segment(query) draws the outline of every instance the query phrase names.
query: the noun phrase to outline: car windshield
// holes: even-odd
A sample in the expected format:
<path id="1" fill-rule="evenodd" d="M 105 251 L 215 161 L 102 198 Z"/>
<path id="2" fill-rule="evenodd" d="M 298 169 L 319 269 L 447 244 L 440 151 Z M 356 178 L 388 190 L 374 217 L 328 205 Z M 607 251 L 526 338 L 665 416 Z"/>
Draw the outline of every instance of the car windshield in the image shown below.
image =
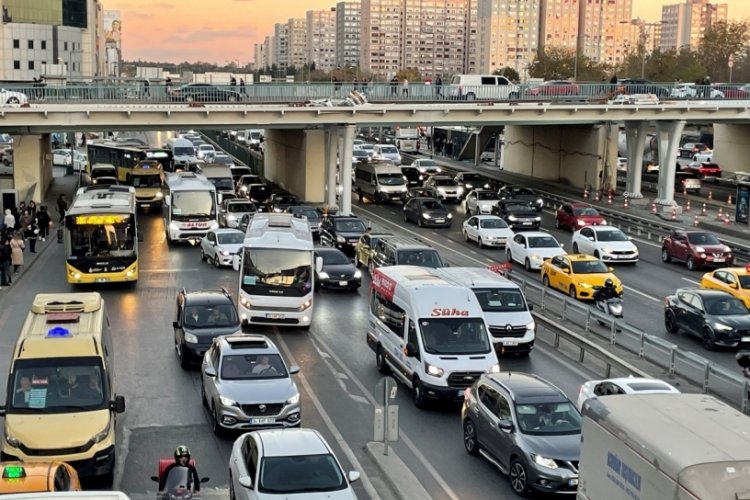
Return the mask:
<path id="1" fill-rule="evenodd" d="M 404 250 L 398 251 L 398 265 L 413 265 L 423 267 L 438 268 L 443 267 L 443 263 L 437 251 L 431 249 L 429 250 Z"/>
<path id="2" fill-rule="evenodd" d="M 604 242 L 617 242 L 628 241 L 628 237 L 622 231 L 618 230 L 601 230 L 596 232 L 599 241 Z"/>
<path id="3" fill-rule="evenodd" d="M 425 352 L 438 355 L 462 355 L 485 354 L 489 352 L 491 348 L 483 318 L 459 317 L 461 318 L 424 318 L 419 320 Z M 439 313 L 441 309 L 432 310 Z"/>
<path id="4" fill-rule="evenodd" d="M 542 237 L 529 237 L 528 242 L 529 248 L 559 248 L 559 244 L 554 238 L 547 236 Z"/>
<path id="5" fill-rule="evenodd" d="M 52 358 L 22 359 L 15 361 L 11 375 L 13 394 L 10 398 L 9 411 L 16 413 L 29 413 L 33 412 L 50 413 L 62 413 L 99 410 L 105 408 L 109 400 L 108 389 L 100 357 L 56 357 Z M 62 332 L 65 328 L 59 326 L 50 328 L 50 332 Z M 50 342 L 65 342 L 65 338 L 58 340 L 50 338 Z"/>
<path id="6" fill-rule="evenodd" d="M 484 219 L 479 221 L 479 224 L 482 229 L 501 229 L 508 228 L 507 223 L 503 219 L 497 218 L 499 219 Z"/>
<path id="7" fill-rule="evenodd" d="M 744 289 L 746 289 L 750 288 L 750 276 L 738 276 L 739 282 L 739 286 Z"/>
<path id="8" fill-rule="evenodd" d="M 215 217 L 215 197 L 213 191 L 174 191 L 171 207 L 172 214 L 175 219 L 195 218 L 212 219 Z"/>
<path id="9" fill-rule="evenodd" d="M 432 160 L 423 160 L 418 163 L 420 168 L 432 168 L 440 166 L 434 161 Z"/>
<path id="10" fill-rule="evenodd" d="M 577 216 L 598 216 L 599 214 L 597 210 L 593 208 L 574 208 L 574 214 Z"/>
<path id="11" fill-rule="evenodd" d="M 404 174 L 391 173 L 387 174 L 378 174 L 377 177 L 379 184 L 384 185 L 395 186 L 404 185 L 405 181 L 403 175 Z"/>
<path id="12" fill-rule="evenodd" d="M 705 298 L 705 307 L 707 312 L 712 315 L 722 316 L 731 315 L 748 315 L 748 310 L 740 300 L 730 296 L 725 297 L 713 298 Z"/>
<path id="13" fill-rule="evenodd" d="M 160 187 L 162 184 L 161 175 L 136 175 L 131 176 L 131 183 L 133 187 Z"/>
<path id="14" fill-rule="evenodd" d="M 223 356 L 221 363 L 221 379 L 228 380 L 243 380 L 260 379 L 283 378 L 287 377 L 287 371 L 281 358 L 278 354 L 270 353 L 265 353 L 261 354 L 235 354 Z"/>
<path id="15" fill-rule="evenodd" d="M 214 158 L 214 162 L 228 165 L 232 165 L 233 163 L 232 159 L 228 156 L 224 155 L 215 155 Z"/>
<path id="16" fill-rule="evenodd" d="M 473 181 L 482 180 L 483 177 L 479 174 L 473 173 L 464 173 L 463 176 L 463 180 L 464 182 L 469 181 Z"/>
<path id="17" fill-rule="evenodd" d="M 446 210 L 443 206 L 439 201 L 435 200 L 426 200 L 428 201 L 423 201 L 421 204 L 422 208 L 428 210 Z"/>
<path id="18" fill-rule="evenodd" d="M 244 241 L 244 237 L 245 235 L 241 232 L 228 232 L 226 233 L 218 233 L 217 235 L 218 243 L 230 245 L 231 244 L 242 244 Z"/>
<path id="19" fill-rule="evenodd" d="M 687 238 L 690 243 L 696 245 L 722 245 L 718 238 L 714 235 L 710 233 L 688 233 Z"/>
<path id="20" fill-rule="evenodd" d="M 230 212 L 241 212 L 239 213 L 253 212 L 257 211 L 255 204 L 250 202 L 239 202 L 237 203 L 229 203 L 227 206 L 227 211 Z"/>
<path id="21" fill-rule="evenodd" d="M 205 305 L 189 305 L 185 307 L 184 326 L 190 328 L 207 328 L 230 327 L 239 325 L 239 321 L 235 307 L 231 304 L 207 304 Z"/>
<path id="22" fill-rule="evenodd" d="M 477 192 L 477 199 L 480 200 L 498 200 L 499 198 L 497 194 L 493 192 L 489 191 L 485 191 L 483 192 Z"/>
<path id="23" fill-rule="evenodd" d="M 312 291 L 312 278 L 311 274 L 312 260 L 312 253 L 308 250 L 291 250 L 271 248 L 259 248 L 253 249 L 245 248 L 241 274 L 241 290 L 250 295 L 301 297 Z"/>
<path id="24" fill-rule="evenodd" d="M 364 224 L 361 220 L 336 220 L 335 223 L 335 230 L 338 232 L 363 233 L 367 230 Z"/>
<path id="25" fill-rule="evenodd" d="M 351 262 L 346 255 L 339 251 L 323 251 L 319 252 L 316 252 L 316 256 L 322 257 L 324 265 L 342 265 L 351 264 Z"/>
<path id="26" fill-rule="evenodd" d="M 361 158 L 369 158 L 369 153 L 365 150 L 361 149 L 357 149 L 353 151 L 353 156 Z"/>
<path id="27" fill-rule="evenodd" d="M 395 147 L 391 146 L 383 146 L 385 147 L 381 147 L 381 153 L 388 154 L 398 154 L 398 150 Z"/>
<path id="28" fill-rule="evenodd" d="M 278 205 L 288 205 L 297 204 L 298 202 L 297 198 L 293 196 L 279 196 L 274 199 L 274 203 Z"/>
<path id="29" fill-rule="evenodd" d="M 522 203 L 506 203 L 505 206 L 506 210 L 511 211 L 531 211 L 530 207 L 526 204 Z"/>
<path id="30" fill-rule="evenodd" d="M 473 289 L 474 292 L 484 312 L 514 312 L 525 311 L 527 308 L 521 291 L 517 289 Z"/>
<path id="31" fill-rule="evenodd" d="M 348 483 L 335 458 L 330 454 L 321 454 L 317 455 L 306 455 L 265 457 L 261 460 L 258 487 L 259 492 L 279 495 L 302 494 L 311 494 L 315 492 L 324 492 L 342 490 L 348 488 Z"/>
<path id="32" fill-rule="evenodd" d="M 515 195 L 521 195 L 519 196 L 530 195 L 535 195 L 535 193 L 532 189 L 528 188 L 512 188 L 510 191 Z"/>
<path id="33" fill-rule="evenodd" d="M 189 147 L 175 147 L 172 153 L 176 156 L 193 156 L 195 153 L 194 149 Z"/>
<path id="34" fill-rule="evenodd" d="M 299 208 L 297 209 L 293 209 L 292 212 L 295 215 L 299 216 L 303 216 L 309 219 L 320 219 L 320 213 L 316 210 L 312 208 Z"/>
<path id="35" fill-rule="evenodd" d="M 573 274 L 588 274 L 609 273 L 609 269 L 604 263 L 598 260 L 588 260 L 584 261 L 576 261 L 572 262 Z"/>
<path id="36" fill-rule="evenodd" d="M 533 435 L 560 435 L 581 434 L 581 415 L 574 405 L 569 402 L 561 402 L 559 403 L 544 403 L 522 404 L 516 405 L 516 413 L 519 427 L 522 433 Z"/>
<path id="37" fill-rule="evenodd" d="M 456 182 L 452 179 L 448 178 L 444 179 L 439 178 L 435 178 L 433 183 L 437 186 L 457 186 Z"/>

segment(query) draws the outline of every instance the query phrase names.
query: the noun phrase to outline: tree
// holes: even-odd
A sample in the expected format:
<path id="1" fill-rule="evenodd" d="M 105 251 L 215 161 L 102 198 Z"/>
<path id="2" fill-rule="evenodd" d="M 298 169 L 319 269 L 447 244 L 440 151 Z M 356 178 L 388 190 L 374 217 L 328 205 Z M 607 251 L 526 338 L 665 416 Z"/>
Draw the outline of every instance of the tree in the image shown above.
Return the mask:
<path id="1" fill-rule="evenodd" d="M 698 57 L 705 67 L 708 75 L 715 81 L 728 81 L 729 77 L 728 61 L 730 56 L 745 53 L 750 42 L 750 27 L 747 21 L 720 21 L 713 25 L 705 32 L 697 51 Z"/>
<path id="2" fill-rule="evenodd" d="M 500 68 L 495 70 L 492 74 L 497 75 L 504 76 L 514 83 L 520 81 L 520 75 L 515 69 L 508 66 L 504 66 L 506 67 Z"/>
<path id="3" fill-rule="evenodd" d="M 559 47 L 546 47 L 539 50 L 535 59 L 528 67 L 529 75 L 533 78 L 542 78 L 546 80 L 561 80 L 574 78 L 578 81 L 600 81 L 605 78 L 609 71 L 606 65 L 600 64 L 581 54 L 576 57 L 576 51 Z"/>
<path id="4" fill-rule="evenodd" d="M 417 69 L 413 68 L 407 68 L 399 71 L 396 76 L 399 81 L 406 79 L 410 82 L 419 82 L 423 80 L 420 73 Z"/>

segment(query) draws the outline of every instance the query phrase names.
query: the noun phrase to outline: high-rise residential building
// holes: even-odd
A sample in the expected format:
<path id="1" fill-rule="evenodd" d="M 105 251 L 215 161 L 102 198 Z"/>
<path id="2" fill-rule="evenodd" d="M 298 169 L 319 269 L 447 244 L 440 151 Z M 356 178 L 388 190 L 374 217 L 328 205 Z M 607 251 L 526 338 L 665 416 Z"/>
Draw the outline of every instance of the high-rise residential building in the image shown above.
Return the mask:
<path id="1" fill-rule="evenodd" d="M 464 65 L 462 73 L 477 73 L 479 65 L 479 60 L 480 52 L 478 42 L 479 35 L 478 32 L 478 4 L 480 0 L 466 0 L 466 13 L 464 47 Z"/>
<path id="2" fill-rule="evenodd" d="M 478 7 L 478 42 L 480 54 L 478 73 L 489 73 L 504 67 L 514 68 L 523 78 L 527 73 L 527 67 L 535 59 L 539 45 L 540 7 L 540 0 L 479 0 Z"/>
<path id="3" fill-rule="evenodd" d="M 336 65 L 336 9 L 332 8 L 327 10 L 307 11 L 306 16 L 306 39 L 307 54 L 306 59 L 308 64 L 315 64 L 316 69 L 327 71 L 333 69 Z"/>
<path id="4" fill-rule="evenodd" d="M 307 37 L 307 22 L 306 18 L 290 18 L 287 23 L 287 66 L 300 69 L 308 62 Z"/>
<path id="5" fill-rule="evenodd" d="M 288 23 L 277 23 L 274 25 L 273 46 L 273 61 L 271 66 L 275 65 L 279 71 L 285 72 L 289 62 L 288 55 Z"/>
<path id="6" fill-rule="evenodd" d="M 686 47 L 696 49 L 700 44 L 706 31 L 715 23 L 728 20 L 728 5 L 724 3 L 711 3 L 707 0 L 686 0 L 682 3 L 666 5 L 662 6 L 660 46 L 662 50 L 675 49 Z"/>
<path id="7" fill-rule="evenodd" d="M 350 67 L 359 67 L 359 62 L 360 52 L 361 6 L 360 1 L 347 0 L 336 3 L 336 66 L 341 68 Z"/>
<path id="8" fill-rule="evenodd" d="M 361 10 L 360 67 L 382 78 L 390 79 L 402 69 L 401 50 L 403 42 L 403 0 L 361 0 Z"/>
<path id="9" fill-rule="evenodd" d="M 575 51 L 578 45 L 579 21 L 581 0 L 566 0 L 562 2 L 558 0 L 541 0 L 541 15 L 539 31 L 539 43 L 540 47 L 557 47 Z"/>
<path id="10" fill-rule="evenodd" d="M 579 52 L 594 61 L 614 65 L 623 61 L 630 45 L 633 43 L 632 37 L 633 31 L 632 26 L 632 0 L 587 0 L 580 3 L 578 42 Z"/>
<path id="11" fill-rule="evenodd" d="M 262 43 L 258 43 L 254 44 L 254 48 L 253 55 L 254 53 L 253 63 L 256 70 L 264 70 L 268 65 L 267 48 L 267 44 L 265 41 Z M 265 38 L 268 40 L 269 36 Z"/>

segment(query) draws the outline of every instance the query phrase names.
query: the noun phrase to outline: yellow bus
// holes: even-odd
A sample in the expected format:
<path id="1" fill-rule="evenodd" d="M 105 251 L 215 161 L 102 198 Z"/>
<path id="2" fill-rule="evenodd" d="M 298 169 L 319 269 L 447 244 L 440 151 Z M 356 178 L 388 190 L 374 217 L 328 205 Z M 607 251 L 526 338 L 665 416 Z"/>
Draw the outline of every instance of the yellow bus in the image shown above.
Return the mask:
<path id="1" fill-rule="evenodd" d="M 118 282 L 135 282 L 138 278 L 138 241 L 142 241 L 137 222 L 137 208 L 135 190 L 132 186 L 101 186 L 93 185 L 79 189 L 65 217 L 65 223 L 58 233 L 58 242 L 63 243 L 66 262 L 66 272 L 68 283 L 75 284 Z"/>

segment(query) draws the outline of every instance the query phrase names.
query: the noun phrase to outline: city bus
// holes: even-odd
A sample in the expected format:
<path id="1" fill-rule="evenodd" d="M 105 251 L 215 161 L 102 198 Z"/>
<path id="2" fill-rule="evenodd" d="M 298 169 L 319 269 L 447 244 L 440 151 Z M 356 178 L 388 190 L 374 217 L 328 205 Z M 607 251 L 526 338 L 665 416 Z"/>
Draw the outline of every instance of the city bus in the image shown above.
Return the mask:
<path id="1" fill-rule="evenodd" d="M 312 230 L 307 220 L 285 213 L 257 213 L 251 219 L 247 229 L 243 247 L 233 258 L 233 267 L 239 274 L 238 310 L 243 327 L 255 325 L 273 325 L 309 328 L 313 315 L 313 283 L 315 272 L 314 265 L 322 270 L 322 259 L 314 263 Z"/>
<path id="2" fill-rule="evenodd" d="M 396 129 L 395 144 L 400 152 L 412 153 L 418 153 L 420 148 L 420 137 L 418 128 L 397 127 Z"/>
<path id="3" fill-rule="evenodd" d="M 112 164 L 117 168 L 119 182 L 130 185 L 134 169 L 141 161 L 150 160 L 158 161 L 166 172 L 174 171 L 173 156 L 169 149 L 144 147 L 126 143 L 124 144 L 111 141 L 94 141 L 88 143 L 87 148 L 89 164 L 101 163 Z"/>
<path id="4" fill-rule="evenodd" d="M 190 172 L 169 173 L 166 178 L 163 211 L 167 242 L 169 244 L 176 242 L 186 242 L 197 243 L 210 230 L 218 227 L 218 214 L 216 192 L 215 186 L 205 176 Z"/>
<path id="5" fill-rule="evenodd" d="M 138 261 L 138 241 L 143 241 L 138 229 L 135 191 L 134 187 L 113 185 L 107 186 L 91 185 L 78 190 L 65 216 L 64 226 L 58 231 L 58 242 L 64 244 L 67 282 L 73 284 L 83 284 L 113 282 L 136 282 L 139 276 Z"/>

